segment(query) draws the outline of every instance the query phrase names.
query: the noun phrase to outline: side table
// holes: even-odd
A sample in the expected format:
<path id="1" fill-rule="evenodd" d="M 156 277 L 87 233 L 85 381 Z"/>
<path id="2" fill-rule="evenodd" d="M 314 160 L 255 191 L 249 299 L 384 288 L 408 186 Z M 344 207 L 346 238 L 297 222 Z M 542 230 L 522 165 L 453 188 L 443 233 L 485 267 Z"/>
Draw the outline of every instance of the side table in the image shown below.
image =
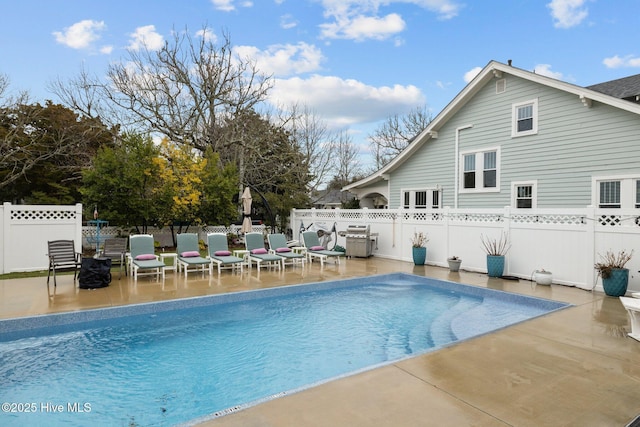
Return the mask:
<path id="1" fill-rule="evenodd" d="M 163 252 L 159 254 L 160 260 L 161 262 L 165 263 L 166 266 L 165 269 L 166 270 L 176 271 L 178 267 L 177 258 L 177 253 Z M 172 258 L 173 260 L 173 264 L 171 265 L 166 265 L 166 264 L 165 259 L 166 258 Z"/>
<path id="2" fill-rule="evenodd" d="M 242 260 L 243 265 L 251 269 L 251 261 L 249 255 L 250 251 L 247 250 L 237 249 L 233 251 L 233 255 L 235 256 L 243 259 L 243 262 Z"/>

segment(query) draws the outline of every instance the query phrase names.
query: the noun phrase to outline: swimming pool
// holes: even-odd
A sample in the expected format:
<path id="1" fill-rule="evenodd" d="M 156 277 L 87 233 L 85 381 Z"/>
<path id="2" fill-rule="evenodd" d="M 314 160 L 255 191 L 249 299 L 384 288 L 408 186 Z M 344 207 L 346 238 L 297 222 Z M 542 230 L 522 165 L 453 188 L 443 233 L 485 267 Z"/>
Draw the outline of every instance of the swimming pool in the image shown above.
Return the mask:
<path id="1" fill-rule="evenodd" d="M 2 425 L 48 424 L 121 425 L 170 425 L 223 415 L 254 403 L 293 392 L 326 381 L 410 357 L 563 308 L 566 304 L 404 274 L 393 274 L 372 277 L 278 288 L 74 313 L 0 321 L 1 400 L 12 405 L 1 416 Z"/>

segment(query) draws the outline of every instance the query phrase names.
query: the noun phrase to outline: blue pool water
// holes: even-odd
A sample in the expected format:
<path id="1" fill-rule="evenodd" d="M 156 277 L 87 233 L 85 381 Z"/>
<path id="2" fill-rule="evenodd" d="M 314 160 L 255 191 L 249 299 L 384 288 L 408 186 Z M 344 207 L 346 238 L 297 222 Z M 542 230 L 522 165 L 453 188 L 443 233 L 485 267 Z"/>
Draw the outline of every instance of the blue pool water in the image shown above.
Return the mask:
<path id="1" fill-rule="evenodd" d="M 251 404 L 288 393 L 335 378 L 413 356 L 563 308 L 565 304 L 403 274 L 393 274 L 367 278 L 255 291 L 62 315 L 44 316 L 0 322 L 1 385 L 0 401 L 10 403 L 0 414 L 0 424 L 4 426 L 43 425 L 171 425 L 219 416 Z"/>

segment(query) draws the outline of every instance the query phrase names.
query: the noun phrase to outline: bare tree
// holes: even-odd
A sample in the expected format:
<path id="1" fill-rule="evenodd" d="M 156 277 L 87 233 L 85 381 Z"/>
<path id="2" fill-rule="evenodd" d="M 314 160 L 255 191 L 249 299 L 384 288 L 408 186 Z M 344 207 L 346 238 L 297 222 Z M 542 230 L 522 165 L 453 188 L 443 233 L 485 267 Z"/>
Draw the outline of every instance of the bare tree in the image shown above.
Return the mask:
<path id="1" fill-rule="evenodd" d="M 336 178 L 343 185 L 350 183 L 353 178 L 361 174 L 361 164 L 359 158 L 359 153 L 357 148 L 353 143 L 351 138 L 347 131 L 345 130 L 338 133 L 335 143 L 336 147 L 336 159 L 337 163 L 336 168 Z"/>
<path id="2" fill-rule="evenodd" d="M 390 161 L 412 142 L 412 140 L 426 128 L 432 120 L 431 114 L 425 106 L 414 108 L 405 115 L 401 116 L 396 114 L 387 118 L 369 137 L 376 167 L 380 168 L 385 165 Z"/>
<path id="3" fill-rule="evenodd" d="M 53 81 L 48 84 L 48 89 L 57 96 L 65 105 L 81 115 L 92 118 L 99 118 L 112 126 L 118 125 L 119 121 L 115 119 L 116 115 L 112 108 L 106 101 L 104 93 L 108 86 L 96 77 L 89 74 L 87 70 L 83 67 L 77 76 L 65 81 L 60 78 Z"/>
<path id="4" fill-rule="evenodd" d="M 99 115 L 106 121 L 105 114 L 110 115 L 112 120 L 136 131 L 157 132 L 177 143 L 187 144 L 203 151 L 210 145 L 217 153 L 223 146 L 238 143 L 243 133 L 224 132 L 226 140 L 219 138 L 217 132 L 224 120 L 250 110 L 263 100 L 272 85 L 271 76 L 260 73 L 252 60 L 240 57 L 234 53 L 229 37 L 225 34 L 221 43 L 217 44 L 209 37 L 193 38 L 186 29 L 181 32 L 175 31 L 172 39 L 157 51 L 144 47 L 138 50 L 129 50 L 125 59 L 110 65 L 106 73 L 107 81 L 103 83 L 84 72 L 76 79 L 65 83 L 58 82 L 53 84 L 52 89 L 66 104 L 78 111 L 90 116 Z M 200 33 L 205 35 L 209 32 L 206 26 Z"/>
<path id="5" fill-rule="evenodd" d="M 302 154 L 311 174 L 310 191 L 315 191 L 328 180 L 336 165 L 336 135 L 328 130 L 326 123 L 310 109 L 305 106 L 293 105 L 286 114 L 281 111 L 279 121 L 289 133 Z"/>
<path id="6" fill-rule="evenodd" d="M 7 92 L 9 87 L 10 81 L 9 77 L 5 74 L 0 74 L 0 100 L 2 100 L 7 96 Z"/>

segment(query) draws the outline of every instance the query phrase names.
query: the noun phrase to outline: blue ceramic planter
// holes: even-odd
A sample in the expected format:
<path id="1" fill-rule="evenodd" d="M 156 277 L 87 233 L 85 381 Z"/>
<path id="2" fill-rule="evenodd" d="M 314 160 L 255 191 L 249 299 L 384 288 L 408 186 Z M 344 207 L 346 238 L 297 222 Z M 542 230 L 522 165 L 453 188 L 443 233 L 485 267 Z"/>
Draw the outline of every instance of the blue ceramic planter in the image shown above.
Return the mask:
<path id="1" fill-rule="evenodd" d="M 487 271 L 489 277 L 500 277 L 503 275 L 505 262 L 505 257 L 503 256 L 491 255 L 487 255 Z"/>
<path id="2" fill-rule="evenodd" d="M 629 270 L 625 268 L 622 269 L 616 268 L 611 270 L 610 277 L 602 279 L 604 291 L 605 291 L 606 295 L 617 297 L 625 295 L 628 285 Z"/>
<path id="3" fill-rule="evenodd" d="M 427 248 L 425 247 L 413 247 L 413 260 L 415 265 L 424 265 L 426 260 Z"/>

